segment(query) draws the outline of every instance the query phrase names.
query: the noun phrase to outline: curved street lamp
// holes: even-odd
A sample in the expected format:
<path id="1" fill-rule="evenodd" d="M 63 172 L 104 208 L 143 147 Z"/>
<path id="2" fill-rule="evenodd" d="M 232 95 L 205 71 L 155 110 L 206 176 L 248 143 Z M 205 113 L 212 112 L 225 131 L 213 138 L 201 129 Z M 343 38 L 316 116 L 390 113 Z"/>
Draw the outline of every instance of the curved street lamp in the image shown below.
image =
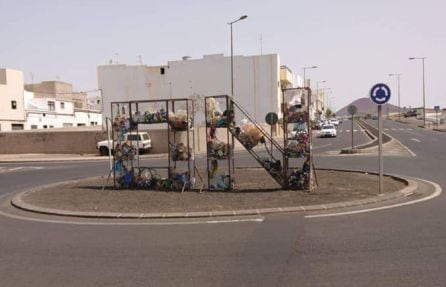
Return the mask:
<path id="1" fill-rule="evenodd" d="M 401 117 L 401 113 L 400 98 L 400 76 L 403 74 L 399 73 L 395 73 L 393 74 L 389 74 L 390 77 L 395 76 L 397 77 L 398 96 L 398 118 L 400 121 Z"/>
<path id="2" fill-rule="evenodd" d="M 422 62 L 422 73 L 423 91 L 423 125 L 425 128 L 426 124 L 426 119 L 425 112 L 426 114 L 425 105 L 425 67 L 425 61 L 426 57 L 410 57 L 409 60 L 421 60 Z"/>
<path id="3" fill-rule="evenodd" d="M 245 19 L 249 16 L 245 15 L 244 15 L 239 18 L 227 24 L 230 25 L 230 29 L 231 45 L 231 96 L 234 96 L 234 87 L 233 80 L 234 82 L 233 67 L 233 30 L 232 25 L 237 22 Z"/>
<path id="4" fill-rule="evenodd" d="M 317 66 L 311 66 L 307 67 L 303 67 L 303 76 L 304 84 L 303 86 L 305 89 L 306 85 L 306 70 L 309 69 L 315 69 L 319 67 Z"/>

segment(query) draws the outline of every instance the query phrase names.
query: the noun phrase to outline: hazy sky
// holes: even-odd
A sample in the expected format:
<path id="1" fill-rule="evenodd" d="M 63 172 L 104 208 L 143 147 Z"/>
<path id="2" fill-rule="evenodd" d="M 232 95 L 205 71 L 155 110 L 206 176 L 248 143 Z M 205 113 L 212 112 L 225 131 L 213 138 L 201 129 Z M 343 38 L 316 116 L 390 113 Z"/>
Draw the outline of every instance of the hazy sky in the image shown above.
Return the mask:
<path id="1" fill-rule="evenodd" d="M 426 105 L 446 107 L 446 86 L 444 72 L 446 65 L 446 5 L 444 0 L 405 1 L 391 0 L 362 1 L 358 0 L 254 1 L 232 0 L 228 1 L 194 0 L 187 1 L 115 0 L 0 0 L 0 66 L 22 70 L 28 83 L 32 73 L 34 82 L 58 79 L 72 83 L 77 91 L 97 89 L 96 68 L 112 59 L 127 64 L 137 64 L 139 54 L 146 65 L 161 65 L 186 55 L 199 59 L 205 54 L 224 53 L 230 55 L 230 36 L 228 23 L 247 13 L 248 18 L 234 25 L 234 53 L 246 55 L 260 54 L 260 36 L 263 40 L 263 53 L 279 53 L 282 62 L 296 73 L 302 74 L 302 67 L 316 64 L 319 68 L 307 72 L 307 77 L 315 81 L 327 80 L 326 84 L 321 85 L 332 89 L 330 102 L 337 110 L 357 98 L 366 96 L 373 83 L 382 82 L 391 84 L 393 95 L 391 102 L 397 103 L 396 78 L 389 78 L 388 73 L 401 73 L 401 106 L 422 106 L 422 61 L 409 61 L 408 57 L 426 57 Z"/>

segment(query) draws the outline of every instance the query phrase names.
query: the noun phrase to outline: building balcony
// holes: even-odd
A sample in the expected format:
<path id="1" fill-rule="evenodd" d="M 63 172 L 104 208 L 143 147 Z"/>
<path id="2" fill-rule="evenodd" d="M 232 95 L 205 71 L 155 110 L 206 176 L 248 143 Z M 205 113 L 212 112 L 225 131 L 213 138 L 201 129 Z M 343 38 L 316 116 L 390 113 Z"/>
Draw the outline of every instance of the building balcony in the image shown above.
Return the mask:
<path id="1" fill-rule="evenodd" d="M 293 72 L 286 66 L 281 66 L 280 69 L 280 81 L 282 86 L 292 85 L 293 83 Z"/>

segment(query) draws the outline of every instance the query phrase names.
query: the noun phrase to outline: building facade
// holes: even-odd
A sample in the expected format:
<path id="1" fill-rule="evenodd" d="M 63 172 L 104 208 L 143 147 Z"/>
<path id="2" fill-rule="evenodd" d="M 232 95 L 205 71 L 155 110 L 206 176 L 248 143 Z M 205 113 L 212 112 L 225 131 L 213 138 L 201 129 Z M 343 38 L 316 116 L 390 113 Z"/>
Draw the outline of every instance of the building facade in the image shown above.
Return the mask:
<path id="1" fill-rule="evenodd" d="M 104 117 L 110 117 L 110 103 L 118 101 L 144 100 L 178 98 L 202 97 L 217 95 L 231 95 L 231 57 L 221 54 L 206 55 L 201 59 L 191 59 L 186 57 L 182 60 L 176 61 L 169 61 L 167 65 L 159 66 L 151 66 L 107 65 L 98 67 L 98 88 L 102 90 L 103 112 Z M 253 116 L 260 122 L 264 122 L 265 116 L 268 112 L 277 112 L 280 116 L 281 89 L 283 84 L 295 85 L 295 77 L 290 70 L 284 74 L 284 82 L 281 83 L 281 73 L 280 58 L 276 53 L 268 55 L 242 56 L 234 56 L 233 60 L 234 72 L 234 98 Z"/>
<path id="2" fill-rule="evenodd" d="M 26 117 L 25 119 L 24 100 L 24 86 L 23 73 L 20 71 L 2 68 L 0 71 L 0 131 L 20 130 L 24 128 Z"/>
<path id="3" fill-rule="evenodd" d="M 69 100 L 65 100 L 54 98 L 42 98 L 44 97 L 35 98 L 34 93 L 25 91 L 25 102 L 26 120 L 25 129 L 36 129 L 59 128 L 81 127 L 102 125 L 102 116 L 101 112 L 97 110 L 81 109 L 75 108 L 75 101 Z"/>
<path id="4" fill-rule="evenodd" d="M 102 125 L 102 115 L 100 110 L 93 109 L 88 105 L 86 94 L 73 92 L 72 84 L 55 81 L 49 81 L 38 84 L 24 85 L 23 76 L 23 72 L 9 69 L 0 69 L 0 132 L 16 130 L 80 127 Z M 31 92 L 26 90 L 33 90 L 36 92 Z"/>

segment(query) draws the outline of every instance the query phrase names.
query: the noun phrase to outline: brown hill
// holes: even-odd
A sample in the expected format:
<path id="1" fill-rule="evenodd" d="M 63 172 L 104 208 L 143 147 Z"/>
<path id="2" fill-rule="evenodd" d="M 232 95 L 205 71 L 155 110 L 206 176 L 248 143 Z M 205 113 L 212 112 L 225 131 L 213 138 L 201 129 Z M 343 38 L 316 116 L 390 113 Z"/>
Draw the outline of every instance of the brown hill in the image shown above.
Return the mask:
<path id="1" fill-rule="evenodd" d="M 348 106 L 353 105 L 357 106 L 357 114 L 355 115 L 363 116 L 368 114 L 375 115 L 377 114 L 377 105 L 369 98 L 360 98 L 347 105 L 336 112 L 337 117 L 338 116 L 351 116 L 348 112 Z M 383 115 L 387 115 L 389 113 L 397 113 L 398 111 L 398 106 L 393 105 L 386 103 L 388 104 L 384 104 L 382 109 Z"/>

